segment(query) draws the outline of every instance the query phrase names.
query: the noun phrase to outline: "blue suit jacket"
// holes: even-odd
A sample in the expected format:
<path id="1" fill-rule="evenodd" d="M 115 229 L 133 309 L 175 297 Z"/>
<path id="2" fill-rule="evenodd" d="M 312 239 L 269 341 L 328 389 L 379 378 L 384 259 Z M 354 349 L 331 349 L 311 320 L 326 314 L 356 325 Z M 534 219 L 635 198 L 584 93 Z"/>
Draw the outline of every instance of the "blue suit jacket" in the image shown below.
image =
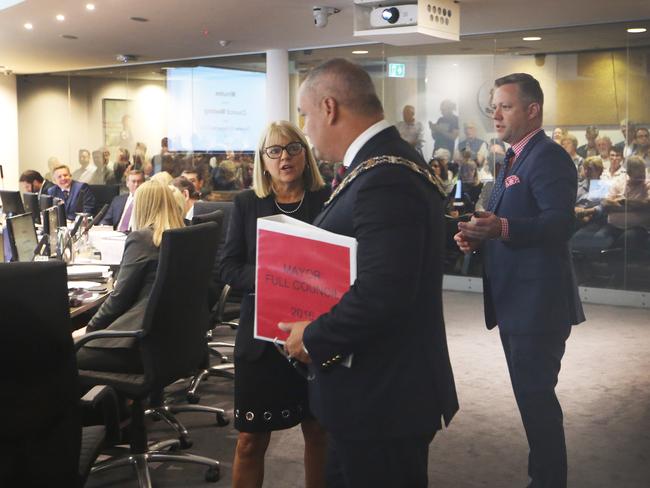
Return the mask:
<path id="1" fill-rule="evenodd" d="M 105 216 L 101 221 L 101 225 L 112 225 L 114 229 L 118 226 L 128 198 L 129 194 L 122 194 L 124 195 L 119 195 L 113 198 Z"/>
<path id="2" fill-rule="evenodd" d="M 72 181 L 69 196 L 67 200 L 65 200 L 63 190 L 56 185 L 48 189 L 48 194 L 54 197 L 65 201 L 65 210 L 67 219 L 74 220 L 77 212 L 83 212 L 91 214 L 94 214 L 96 201 L 94 196 L 90 190 L 88 184 L 76 181 Z"/>
<path id="3" fill-rule="evenodd" d="M 486 254 L 484 270 L 484 295 L 486 326 L 491 329 L 498 324 L 502 332 L 513 334 L 541 334 L 566 328 L 585 320 L 577 288 L 568 242 L 574 230 L 575 221 L 574 208 L 577 183 L 576 167 L 565 150 L 546 136 L 543 131 L 533 137 L 516 160 L 509 174 L 515 182 L 502 190 L 493 210 L 496 215 L 508 219 L 510 240 L 489 240 L 484 247 Z"/>

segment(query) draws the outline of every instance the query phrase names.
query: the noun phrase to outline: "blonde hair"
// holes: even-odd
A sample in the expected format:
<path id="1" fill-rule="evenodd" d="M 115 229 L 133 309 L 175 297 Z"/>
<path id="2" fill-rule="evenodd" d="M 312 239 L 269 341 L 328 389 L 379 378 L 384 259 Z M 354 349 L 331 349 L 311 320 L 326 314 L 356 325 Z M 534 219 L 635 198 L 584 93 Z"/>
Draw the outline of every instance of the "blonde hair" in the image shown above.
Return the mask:
<path id="1" fill-rule="evenodd" d="M 305 191 L 315 191 L 321 189 L 325 184 L 318 169 L 317 164 L 310 147 L 304 135 L 300 129 L 290 122 L 282 120 L 271 122 L 263 132 L 258 145 L 254 160 L 253 177 L 253 189 L 256 195 L 260 198 L 264 198 L 273 193 L 271 177 L 265 172 L 263 160 L 263 152 L 265 145 L 268 140 L 280 138 L 285 138 L 289 141 L 297 141 L 301 142 L 304 148 L 306 166 L 303 172 L 303 185 Z"/>
<path id="2" fill-rule="evenodd" d="M 164 185 L 170 185 L 173 179 L 172 175 L 166 171 L 162 171 L 158 173 L 157 173 L 150 178 L 150 181 L 156 181 Z"/>
<path id="3" fill-rule="evenodd" d="M 589 167 L 593 168 L 597 170 L 602 174 L 604 167 L 602 159 L 600 156 L 593 156 L 586 158 L 583 163 L 583 168 L 586 169 Z"/>
<path id="4" fill-rule="evenodd" d="M 156 247 L 160 246 L 163 232 L 166 230 L 183 227 L 184 225 L 181 209 L 174 197 L 171 189 L 167 186 L 155 180 L 151 180 L 139 186 L 135 193 L 134 222 L 134 229 L 139 230 L 149 228 L 153 229 L 153 242 Z"/>

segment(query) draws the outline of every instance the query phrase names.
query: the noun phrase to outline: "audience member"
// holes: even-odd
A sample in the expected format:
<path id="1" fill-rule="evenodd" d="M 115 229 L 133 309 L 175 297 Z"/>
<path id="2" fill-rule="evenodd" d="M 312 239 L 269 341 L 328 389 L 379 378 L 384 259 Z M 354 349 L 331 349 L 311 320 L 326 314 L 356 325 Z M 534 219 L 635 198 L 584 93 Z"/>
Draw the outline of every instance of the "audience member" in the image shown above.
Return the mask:
<path id="1" fill-rule="evenodd" d="M 324 470 L 326 447 L 326 433 L 311 414 L 308 396 L 307 382 L 269 342 L 258 340 L 253 337 L 257 218 L 278 214 L 286 214 L 309 223 L 318 215 L 330 193 L 319 174 L 315 160 L 304 136 L 299 129 L 289 122 L 279 121 L 270 124 L 262 135 L 255 156 L 253 189 L 239 193 L 235 198 L 221 266 L 222 279 L 238 290 L 245 292 L 241 307 L 241 318 L 235 344 L 235 427 L 239 432 L 233 466 L 233 487 L 262 487 L 264 474 L 264 458 L 272 432 L 301 424 L 305 442 L 305 468 L 306 486 L 311 488 L 324 487 Z"/>
<path id="2" fill-rule="evenodd" d="M 138 188 L 144 183 L 145 179 L 144 172 L 140 170 L 130 170 L 126 178 L 126 186 L 129 190 L 129 194 L 122 194 L 114 197 L 105 216 L 101 222 L 102 225 L 112 225 L 114 229 L 124 232 L 133 229 L 133 213 L 135 193 Z"/>
<path id="3" fill-rule="evenodd" d="M 19 180 L 19 184 L 21 192 L 30 192 L 40 194 L 47 194 L 48 189 L 55 185 L 53 183 L 43 178 L 40 173 L 34 170 L 27 170 L 20 175 Z"/>
<path id="4" fill-rule="evenodd" d="M 242 189 L 241 181 L 237 180 L 236 170 L 236 166 L 234 162 L 228 159 L 221 161 L 216 169 L 214 178 L 213 179 L 213 189 L 216 191 L 237 191 Z M 183 175 L 185 175 L 184 171 Z"/>
<path id="5" fill-rule="evenodd" d="M 415 107 L 411 105 L 405 105 L 402 112 L 403 120 L 397 123 L 396 127 L 399 132 L 401 137 L 417 150 L 421 155 L 424 142 L 423 127 L 421 122 L 415 121 Z"/>
<path id="6" fill-rule="evenodd" d="M 478 170 L 476 162 L 468 156 L 470 156 L 469 152 L 465 152 L 464 159 L 460 164 L 459 179 L 462 184 L 462 193 L 461 197 L 464 204 L 463 213 L 470 213 L 474 211 L 482 189 L 483 185 L 478 176 Z M 453 197 L 455 193 L 453 189 L 449 196 Z"/>
<path id="7" fill-rule="evenodd" d="M 118 150 L 118 158 L 113 167 L 114 179 L 116 183 L 120 185 L 120 193 L 127 193 L 128 191 L 125 184 L 126 172 L 133 168 L 130 159 L 130 154 L 129 150 L 124 147 L 120 147 Z"/>
<path id="8" fill-rule="evenodd" d="M 159 154 L 155 155 L 152 159 L 152 174 L 155 174 L 163 170 L 163 157 L 169 154 L 168 139 L 166 136 L 161 139 L 161 149 Z"/>
<path id="9" fill-rule="evenodd" d="M 571 134 L 566 134 L 568 135 L 563 136 L 560 142 L 562 146 L 567 152 L 572 159 L 574 164 L 577 168 L 579 179 L 581 176 L 581 167 L 583 163 L 583 158 L 577 154 L 576 150 L 577 148 L 577 138 Z"/>
<path id="10" fill-rule="evenodd" d="M 130 331 L 143 330 L 146 307 L 157 270 L 162 233 L 166 230 L 183 227 L 182 215 L 174 199 L 170 188 L 155 181 L 149 181 L 140 186 L 135 195 L 134 228 L 126 240 L 120 268 L 119 278 L 114 285 L 114 289 L 88 324 L 86 332 L 101 330 Z M 141 373 L 143 369 L 136 339 L 132 338 L 110 338 L 91 341 L 77 352 L 77 365 L 81 369 L 118 373 Z"/>
<path id="11" fill-rule="evenodd" d="M 84 183 L 91 183 L 93 179 L 95 171 L 98 168 L 94 165 L 90 165 L 90 160 L 91 156 L 89 150 L 85 149 L 80 149 L 78 153 L 78 159 L 80 167 L 72 173 L 72 178 L 76 181 Z"/>
<path id="12" fill-rule="evenodd" d="M 622 134 L 624 139 L 620 142 L 615 145 L 615 147 L 621 150 L 624 158 L 626 158 L 633 153 L 634 140 L 635 136 L 636 126 L 633 122 L 623 119 L 620 124 L 620 130 Z"/>
<path id="13" fill-rule="evenodd" d="M 609 165 L 604 171 L 601 177 L 604 180 L 612 180 L 620 178 L 626 172 L 622 164 L 623 159 L 622 156 L 622 148 L 612 147 L 609 152 Z"/>
<path id="14" fill-rule="evenodd" d="M 446 149 L 440 148 L 434 152 L 433 159 L 435 161 L 440 165 L 442 178 L 443 188 L 446 194 L 449 194 L 456 183 L 458 169 L 458 165 L 454 162 L 450 161 L 451 157 L 451 153 Z"/>
<path id="15" fill-rule="evenodd" d="M 327 187 L 332 187 L 332 183 L 334 178 L 334 171 L 332 163 L 325 161 L 318 163 L 319 171 Z"/>
<path id="16" fill-rule="evenodd" d="M 186 223 L 191 221 L 193 217 L 193 208 L 195 203 L 200 199 L 201 195 L 196 189 L 193 183 L 184 176 L 181 176 L 174 179 L 171 184 L 178 189 L 183 197 L 184 206 L 183 207 L 184 212 L 183 213 Z"/>
<path id="17" fill-rule="evenodd" d="M 53 169 L 61 164 L 56 156 L 52 156 L 48 159 L 47 163 L 48 167 L 48 171 L 44 177 L 45 180 L 53 181 Z"/>
<path id="18" fill-rule="evenodd" d="M 150 178 L 150 181 L 157 181 L 162 184 L 167 185 L 171 185 L 173 179 L 172 175 L 165 171 L 161 171 Z"/>
<path id="19" fill-rule="evenodd" d="M 610 163 L 609 159 L 610 157 L 610 152 L 613 146 L 611 140 L 608 136 L 601 136 L 596 139 L 595 142 L 597 150 L 597 154 L 601 159 L 603 163 L 604 170 L 608 170 Z"/>
<path id="20" fill-rule="evenodd" d="M 97 167 L 90 182 L 91 184 L 95 184 L 102 185 L 100 184 L 112 185 L 116 183 L 113 171 L 109 167 L 110 151 L 106 148 L 94 150 L 92 154 L 93 164 Z"/>
<path id="21" fill-rule="evenodd" d="M 494 144 L 490 146 L 486 161 L 480 169 L 479 172 L 479 179 L 484 182 L 493 180 L 496 177 L 495 168 L 496 163 L 502 163 L 505 156 L 505 150 L 500 144 Z"/>
<path id="22" fill-rule="evenodd" d="M 488 168 L 489 172 L 495 176 L 491 179 L 483 180 L 483 187 L 476 203 L 475 210 L 479 211 L 483 211 L 487 210 L 488 203 L 494 187 L 495 182 L 498 177 L 503 165 L 505 156 L 504 152 L 498 152 L 503 150 L 500 146 L 494 145 L 493 147 L 494 151 L 490 153 L 484 168 Z"/>
<path id="23" fill-rule="evenodd" d="M 585 131 L 585 135 L 587 143 L 577 148 L 576 152 L 584 159 L 588 157 L 598 155 L 599 151 L 597 147 L 597 138 L 599 134 L 599 129 L 595 126 L 591 125 L 586 127 Z"/>
<path id="24" fill-rule="evenodd" d="M 599 155 L 586 158 L 582 165 L 584 178 L 578 182 L 575 210 L 577 220 L 580 225 L 588 224 L 599 212 L 597 208 L 607 193 L 607 185 L 597 185 L 600 181 L 604 170 L 602 160 Z"/>
<path id="25" fill-rule="evenodd" d="M 459 159 L 463 157 L 462 154 L 465 151 L 469 151 L 472 159 L 476 162 L 479 168 L 481 168 L 488 154 L 488 149 L 487 144 L 484 140 L 477 137 L 477 129 L 474 122 L 466 122 L 464 125 L 464 129 L 465 139 L 459 142 L 458 147 L 458 157 L 454 159 Z"/>
<path id="26" fill-rule="evenodd" d="M 637 127 L 635 133 L 633 155 L 643 160 L 645 164 L 647 170 L 650 170 L 650 132 L 647 128 L 643 127 Z"/>
<path id="27" fill-rule="evenodd" d="M 552 140 L 560 145 L 561 143 L 562 138 L 568 135 L 568 131 L 566 129 L 559 127 L 555 127 L 552 133 Z"/>
<path id="28" fill-rule="evenodd" d="M 442 115 L 435 124 L 429 121 L 429 126 L 434 143 L 433 153 L 435 154 L 436 150 L 443 148 L 450 152 L 450 156 L 454 151 L 455 141 L 459 134 L 459 124 L 458 117 L 453 113 L 456 108 L 456 104 L 450 100 L 446 99 L 440 103 L 440 111 Z"/>
<path id="29" fill-rule="evenodd" d="M 55 186 L 50 187 L 47 193 L 64 204 L 66 216 L 68 220 L 74 220 L 78 212 L 83 212 L 89 214 L 93 214 L 95 205 L 95 198 L 89 188 L 87 183 L 78 182 L 73 180 L 68 165 L 60 165 L 54 168 L 53 173 Z"/>

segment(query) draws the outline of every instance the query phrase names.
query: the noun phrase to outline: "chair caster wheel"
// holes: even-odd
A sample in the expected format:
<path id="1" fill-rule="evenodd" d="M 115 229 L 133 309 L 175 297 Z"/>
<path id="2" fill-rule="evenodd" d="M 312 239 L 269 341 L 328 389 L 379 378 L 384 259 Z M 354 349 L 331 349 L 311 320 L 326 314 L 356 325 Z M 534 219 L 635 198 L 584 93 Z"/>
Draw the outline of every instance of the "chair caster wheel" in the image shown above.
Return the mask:
<path id="1" fill-rule="evenodd" d="M 180 448 L 180 443 L 174 443 L 176 444 L 172 444 L 169 448 L 169 452 L 176 452 L 180 451 L 181 447 Z"/>
<path id="2" fill-rule="evenodd" d="M 226 418 L 223 414 L 219 413 L 217 413 L 216 416 L 217 425 L 221 427 L 225 426 L 229 424 L 229 419 Z"/>
<path id="3" fill-rule="evenodd" d="M 195 393 L 187 393 L 186 397 L 189 404 L 198 404 L 200 400 L 200 395 L 199 395 Z"/>
<path id="4" fill-rule="evenodd" d="M 192 447 L 193 443 L 193 442 L 190 438 L 186 437 L 181 437 L 179 438 L 180 442 L 179 445 L 180 449 L 188 449 Z"/>
<path id="5" fill-rule="evenodd" d="M 226 364 L 230 362 L 229 358 L 226 356 L 222 356 L 221 360 L 221 364 Z"/>
<path id="6" fill-rule="evenodd" d="M 218 466 L 214 466 L 216 467 L 211 467 L 206 470 L 205 477 L 205 481 L 208 482 L 213 482 L 211 483 L 217 482 L 220 478 L 220 470 Z"/>

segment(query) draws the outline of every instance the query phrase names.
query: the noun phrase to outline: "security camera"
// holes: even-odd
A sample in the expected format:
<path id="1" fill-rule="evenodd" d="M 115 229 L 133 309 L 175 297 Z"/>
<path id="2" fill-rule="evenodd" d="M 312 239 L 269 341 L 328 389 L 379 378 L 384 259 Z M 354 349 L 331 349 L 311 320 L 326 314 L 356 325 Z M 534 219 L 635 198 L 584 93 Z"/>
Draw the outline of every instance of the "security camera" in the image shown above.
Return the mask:
<path id="1" fill-rule="evenodd" d="M 326 27 L 328 23 L 328 17 L 341 11 L 340 9 L 332 7 L 314 6 L 312 10 L 313 15 L 314 19 L 314 23 L 317 27 L 322 28 Z"/>
<path id="2" fill-rule="evenodd" d="M 132 54 L 119 54 L 115 57 L 118 62 L 125 63 L 131 62 L 137 60 L 137 56 Z"/>

